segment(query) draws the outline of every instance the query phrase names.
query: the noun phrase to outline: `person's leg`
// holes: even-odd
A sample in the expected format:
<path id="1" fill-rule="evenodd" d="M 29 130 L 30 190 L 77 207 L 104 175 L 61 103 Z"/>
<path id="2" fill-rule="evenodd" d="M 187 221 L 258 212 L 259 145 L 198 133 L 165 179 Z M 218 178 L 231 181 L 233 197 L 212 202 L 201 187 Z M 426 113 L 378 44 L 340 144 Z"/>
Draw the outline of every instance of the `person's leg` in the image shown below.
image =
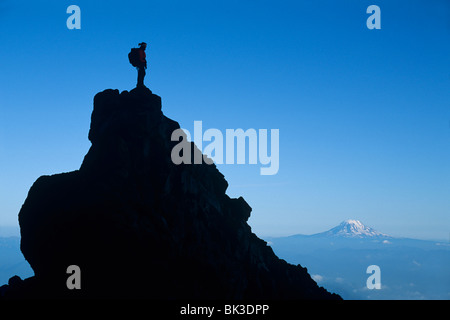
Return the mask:
<path id="1" fill-rule="evenodd" d="M 143 68 L 138 68 L 138 73 L 137 86 L 144 86 L 145 69 L 145 68 L 141 67 Z"/>

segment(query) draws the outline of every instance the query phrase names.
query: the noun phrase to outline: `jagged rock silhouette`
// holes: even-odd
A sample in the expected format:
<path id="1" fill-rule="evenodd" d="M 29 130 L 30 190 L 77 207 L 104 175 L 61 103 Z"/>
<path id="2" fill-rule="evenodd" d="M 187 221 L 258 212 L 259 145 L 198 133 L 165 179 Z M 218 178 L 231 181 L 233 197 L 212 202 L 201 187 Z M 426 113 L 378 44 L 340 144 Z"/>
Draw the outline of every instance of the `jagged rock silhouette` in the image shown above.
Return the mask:
<path id="1" fill-rule="evenodd" d="M 35 272 L 35 276 L 24 280 L 14 276 L 2 290 L 4 296 L 14 298 L 30 297 L 95 298 L 213 299 L 340 299 L 315 284 L 304 267 L 291 265 L 278 258 L 267 244 L 252 233 L 247 221 L 252 209 L 242 197 L 233 199 L 226 195 L 227 182 L 214 164 L 175 165 L 171 159 L 171 150 L 179 141 L 171 141 L 171 132 L 180 127 L 178 123 L 164 116 L 161 110 L 161 98 L 146 88 L 137 88 L 130 91 L 106 90 L 95 95 L 89 138 L 92 144 L 79 170 L 72 172 L 40 177 L 32 186 L 19 215 L 21 231 L 21 250 Z M 69 290 L 66 285 L 67 275 L 66 270 L 69 265 L 78 265 L 81 270 L 81 290 Z M 195 152 L 201 152 L 190 142 L 193 157 Z"/>

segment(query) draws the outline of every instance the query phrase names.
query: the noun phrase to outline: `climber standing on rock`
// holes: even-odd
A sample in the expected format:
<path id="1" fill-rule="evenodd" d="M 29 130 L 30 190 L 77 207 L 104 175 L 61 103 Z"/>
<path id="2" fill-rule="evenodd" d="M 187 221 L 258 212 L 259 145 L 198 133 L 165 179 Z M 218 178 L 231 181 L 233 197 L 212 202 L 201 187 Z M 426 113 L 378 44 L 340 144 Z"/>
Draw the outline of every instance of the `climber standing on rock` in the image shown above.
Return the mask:
<path id="1" fill-rule="evenodd" d="M 139 49 L 139 64 L 137 68 L 138 68 L 138 77 L 137 86 L 144 86 L 144 78 L 146 74 L 145 68 L 146 70 L 147 68 L 146 54 L 145 51 L 147 46 L 148 45 L 144 42 L 137 44 L 140 46 Z"/>
<path id="2" fill-rule="evenodd" d="M 145 52 L 147 45 L 145 42 L 138 43 L 139 47 L 140 48 L 135 48 L 131 49 L 131 51 L 128 56 L 130 62 L 133 66 L 137 68 L 138 72 L 137 87 L 144 87 L 144 78 L 146 74 L 145 68 L 146 69 L 147 67 L 146 54 Z"/>

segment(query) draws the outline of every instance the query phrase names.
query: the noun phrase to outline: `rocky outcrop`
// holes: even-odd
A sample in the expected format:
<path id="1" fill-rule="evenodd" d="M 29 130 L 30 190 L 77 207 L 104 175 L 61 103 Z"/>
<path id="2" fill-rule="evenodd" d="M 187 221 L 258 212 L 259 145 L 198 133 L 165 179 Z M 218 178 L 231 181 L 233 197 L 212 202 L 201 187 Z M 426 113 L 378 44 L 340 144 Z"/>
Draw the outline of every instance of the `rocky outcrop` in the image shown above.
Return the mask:
<path id="1" fill-rule="evenodd" d="M 0 290 L 6 297 L 120 298 L 195 299 L 336 299 L 340 297 L 318 287 L 303 267 L 291 265 L 276 257 L 271 248 L 254 234 L 247 223 L 252 209 L 243 198 L 233 199 L 226 194 L 227 182 L 214 164 L 173 164 L 170 153 L 178 141 L 171 141 L 172 132 L 179 127 L 178 123 L 164 116 L 161 110 L 161 99 L 146 88 L 137 88 L 130 91 L 106 90 L 95 95 L 89 138 L 92 144 L 79 170 L 72 172 L 40 177 L 33 185 L 19 214 L 21 233 L 21 250 L 35 272 L 35 276 L 25 280 L 14 278 Z M 81 289 L 69 290 L 66 285 L 67 269 L 71 265 L 78 265 L 81 271 Z M 187 142 L 192 150 L 192 157 L 199 151 L 193 143 Z"/>

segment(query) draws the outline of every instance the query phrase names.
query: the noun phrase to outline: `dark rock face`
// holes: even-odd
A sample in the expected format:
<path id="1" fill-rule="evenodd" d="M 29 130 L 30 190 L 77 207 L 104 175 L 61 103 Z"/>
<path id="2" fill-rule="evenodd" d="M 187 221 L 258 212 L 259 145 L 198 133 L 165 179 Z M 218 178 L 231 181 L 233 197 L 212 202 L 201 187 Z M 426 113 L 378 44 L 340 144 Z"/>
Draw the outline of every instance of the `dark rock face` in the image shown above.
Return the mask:
<path id="1" fill-rule="evenodd" d="M 35 276 L 25 280 L 15 277 L 1 291 L 5 297 L 122 298 L 197 299 L 339 299 L 318 286 L 303 267 L 291 265 L 276 257 L 271 248 L 254 234 L 247 223 L 251 209 L 243 198 L 231 199 L 226 194 L 227 182 L 214 164 L 174 164 L 171 159 L 171 150 L 179 141 L 171 141 L 172 132 L 179 127 L 178 123 L 164 116 L 161 111 L 161 99 L 146 88 L 136 88 L 131 91 L 105 90 L 95 96 L 89 137 L 92 145 L 78 171 L 40 177 L 31 188 L 19 215 L 21 231 L 21 250 L 35 272 Z M 81 268 L 81 290 L 69 290 L 66 285 L 67 269 L 72 264 Z M 199 151 L 193 144 L 189 143 L 193 154 Z"/>

